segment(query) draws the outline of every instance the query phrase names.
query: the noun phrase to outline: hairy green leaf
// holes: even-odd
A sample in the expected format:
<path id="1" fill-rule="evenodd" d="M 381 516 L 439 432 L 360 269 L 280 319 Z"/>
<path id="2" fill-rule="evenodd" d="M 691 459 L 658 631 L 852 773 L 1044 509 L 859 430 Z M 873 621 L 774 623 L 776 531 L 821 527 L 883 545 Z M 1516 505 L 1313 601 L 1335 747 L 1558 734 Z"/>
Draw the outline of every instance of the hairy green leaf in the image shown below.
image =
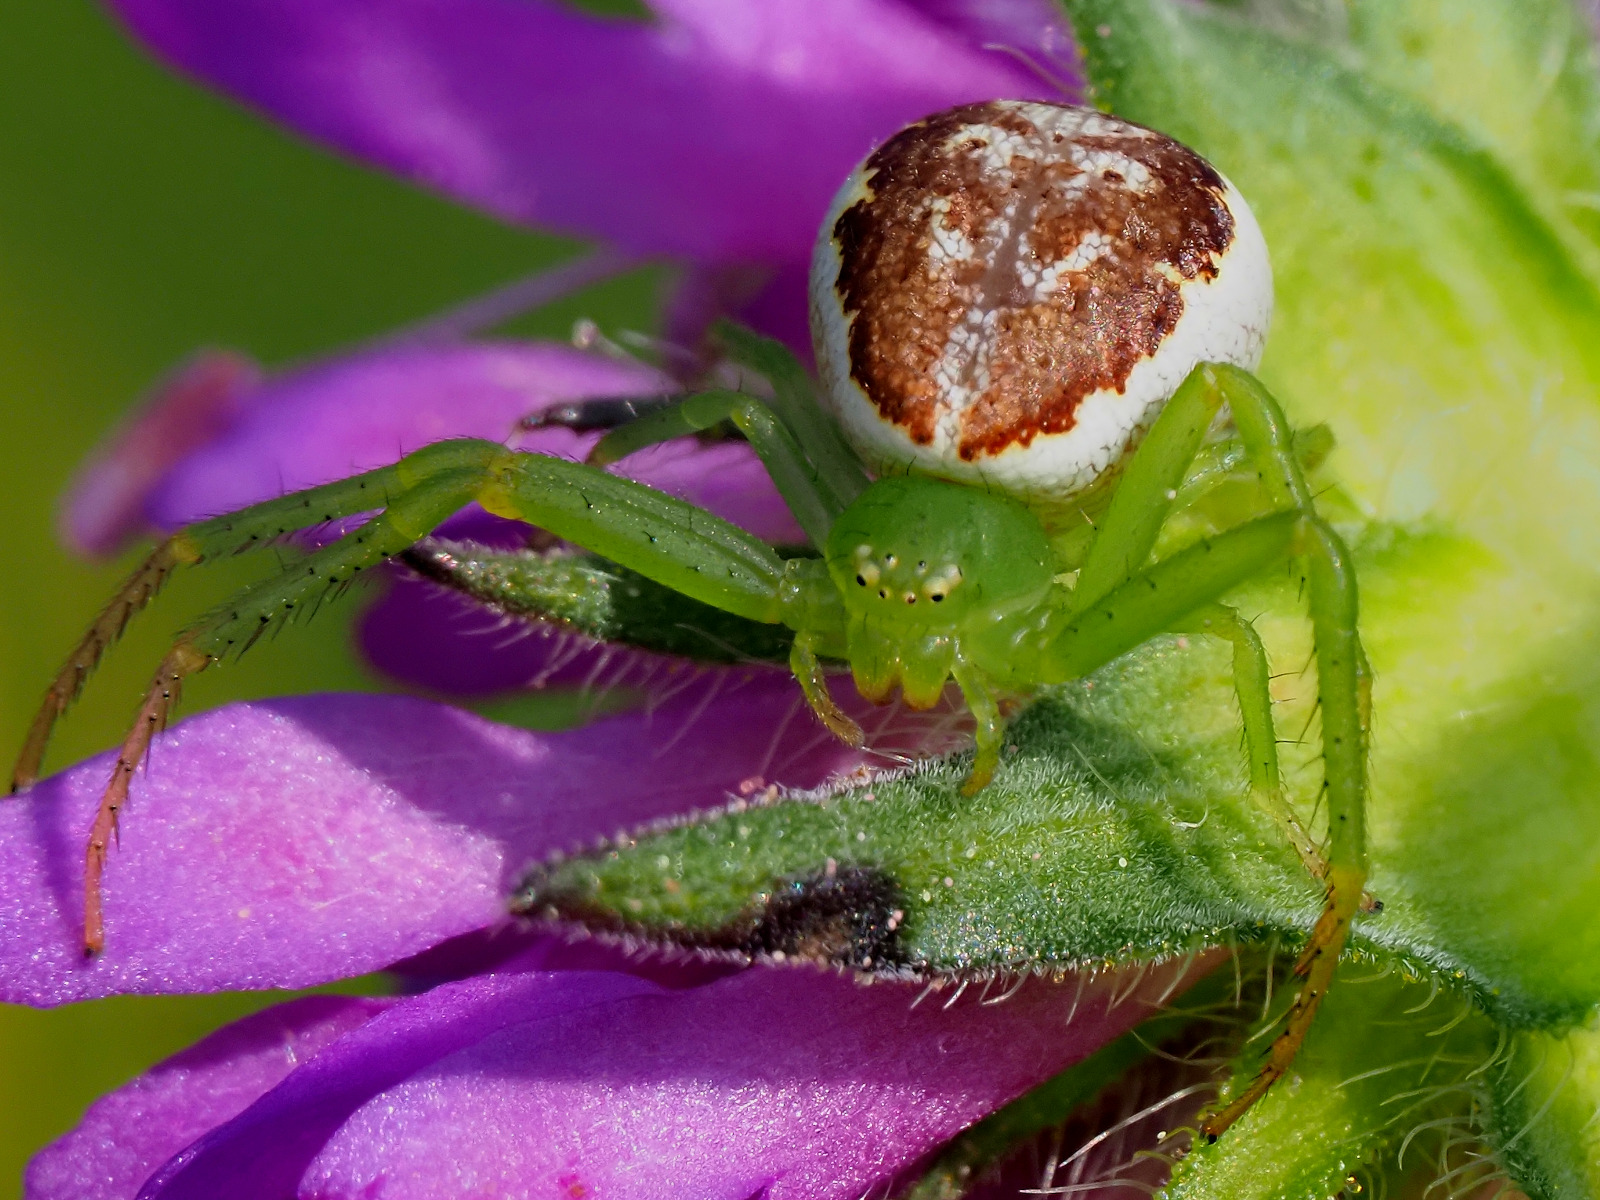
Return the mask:
<path id="1" fill-rule="evenodd" d="M 424 577 L 445 585 L 505 616 L 541 622 L 593 639 L 710 663 L 787 662 L 793 635 L 786 627 L 752 621 L 696 601 L 596 555 L 494 550 L 474 544 L 428 539 L 403 555 L 403 562 Z"/>
<path id="2" fill-rule="evenodd" d="M 1519 1033 L 1513 1039 L 1507 1063 L 1489 1077 L 1493 1089 L 1488 1128 L 1502 1164 L 1532 1200 L 1589 1200 L 1600 1193 L 1600 1102 L 1600 1033 L 1593 1026 L 1559 1035 L 1533 1031 Z"/>

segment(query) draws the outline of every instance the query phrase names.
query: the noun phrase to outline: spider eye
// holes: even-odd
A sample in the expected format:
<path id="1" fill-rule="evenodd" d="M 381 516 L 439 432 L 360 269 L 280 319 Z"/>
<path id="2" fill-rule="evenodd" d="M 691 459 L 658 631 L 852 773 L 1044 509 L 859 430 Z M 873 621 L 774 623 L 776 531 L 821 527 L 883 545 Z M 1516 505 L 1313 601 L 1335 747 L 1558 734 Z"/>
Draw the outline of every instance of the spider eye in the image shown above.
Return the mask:
<path id="1" fill-rule="evenodd" d="M 1042 508 L 1062 503 L 1113 469 L 1194 365 L 1212 360 L 1254 368 L 1262 350 L 1273 302 L 1265 239 L 1235 187 L 1195 152 L 1164 135 L 1088 109 L 1032 102 L 996 101 L 953 108 L 905 129 L 873 153 L 848 180 L 823 225 L 813 262 L 811 296 L 823 396 L 861 457 L 880 471 L 907 469 L 996 488 Z"/>
<path id="2" fill-rule="evenodd" d="M 856 580 L 859 585 L 863 587 L 867 587 L 867 581 L 863 575 L 857 574 Z"/>

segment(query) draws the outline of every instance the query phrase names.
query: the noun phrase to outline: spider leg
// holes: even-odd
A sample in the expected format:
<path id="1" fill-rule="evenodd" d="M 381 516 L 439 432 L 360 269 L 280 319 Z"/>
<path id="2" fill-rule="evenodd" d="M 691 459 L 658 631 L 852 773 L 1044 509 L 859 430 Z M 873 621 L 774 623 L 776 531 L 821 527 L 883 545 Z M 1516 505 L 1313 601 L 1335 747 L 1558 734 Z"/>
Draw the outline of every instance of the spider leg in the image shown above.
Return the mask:
<path id="1" fill-rule="evenodd" d="M 1223 396 L 1198 370 L 1186 378 L 1160 413 L 1143 442 L 1128 461 L 1110 505 L 1089 548 L 1073 591 L 1072 611 L 1082 612 L 1145 566 L 1204 437 L 1220 409 Z"/>
<path id="2" fill-rule="evenodd" d="M 736 527 L 694 506 L 591 467 L 540 455 L 511 452 L 493 442 L 462 440 L 432 444 L 382 470 L 278 499 L 184 529 L 163 544 L 128 581 L 70 658 L 49 692 L 14 776 L 24 784 L 36 776 L 51 727 L 115 635 L 176 566 L 262 545 L 293 531 L 380 509 L 360 527 L 242 593 L 183 632 L 162 662 L 118 755 L 91 830 L 86 856 L 85 947 L 92 954 L 104 946 L 100 884 L 108 849 L 133 773 L 172 712 L 184 679 L 252 642 L 367 568 L 404 551 L 469 502 L 476 501 L 496 514 L 533 523 L 695 600 L 752 621 L 777 623 L 783 608 L 785 565 L 767 545 Z"/>
<path id="3" fill-rule="evenodd" d="M 952 667 L 952 674 L 976 722 L 974 762 L 961 788 L 963 795 L 974 795 L 988 785 L 998 767 L 1004 739 L 1005 723 L 993 691 L 979 671 L 958 654 Z"/>
<path id="4" fill-rule="evenodd" d="M 1214 603 L 1196 610 L 1190 617 L 1174 625 L 1174 630 L 1207 634 L 1229 642 L 1233 648 L 1234 687 L 1240 707 L 1250 773 L 1250 796 L 1278 822 L 1287 840 L 1295 848 L 1308 872 L 1320 879 L 1327 875 L 1327 862 L 1288 801 L 1282 784 L 1270 692 L 1270 669 L 1264 646 L 1252 626 L 1230 607 Z"/>
<path id="5" fill-rule="evenodd" d="M 806 700 L 813 711 L 828 729 L 847 745 L 858 748 L 864 745 L 865 737 L 862 728 L 839 707 L 829 690 L 818 655 L 819 636 L 811 631 L 801 631 L 796 633 L 791 649 L 790 666 Z"/>
<path id="6" fill-rule="evenodd" d="M 1356 581 L 1348 549 L 1334 529 L 1318 514 L 1295 452 L 1292 430 L 1277 403 L 1254 377 L 1235 367 L 1203 363 L 1181 385 L 1125 468 L 1123 478 L 1081 568 L 1071 607 L 1046 624 L 1042 680 L 1078 678 L 1189 617 L 1280 556 L 1300 557 L 1308 563 L 1308 599 L 1315 646 L 1329 819 L 1329 843 L 1324 867 L 1325 904 L 1295 970 L 1305 980 L 1258 1076 L 1224 1108 L 1206 1119 L 1202 1130 L 1213 1139 L 1236 1120 L 1289 1068 L 1329 985 L 1355 913 L 1363 906 L 1365 876 L 1366 735 L 1370 716 L 1370 671 L 1359 643 Z M 1223 404 L 1228 404 L 1241 439 L 1276 513 L 1198 542 L 1142 571 L 1208 426 Z M 1263 776 L 1268 760 L 1260 750 L 1275 740 L 1251 725 L 1272 726 L 1252 636 L 1234 644 L 1246 660 L 1240 697 L 1252 750 L 1252 782 Z"/>
<path id="7" fill-rule="evenodd" d="M 55 722 L 67 711 L 106 652 L 134 616 L 149 604 L 175 569 L 270 544 L 292 532 L 384 507 L 391 497 L 406 488 L 408 478 L 470 462 L 477 443 L 449 442 L 427 447 L 400 464 L 375 470 L 332 484 L 309 489 L 185 527 L 167 538 L 133 571 L 87 631 L 51 683 L 13 770 L 12 791 L 24 788 L 37 779 Z"/>
<path id="8" fill-rule="evenodd" d="M 247 648 L 272 626 L 289 618 L 297 606 L 308 603 L 351 579 L 355 574 L 406 548 L 424 531 L 445 520 L 471 499 L 477 472 L 457 468 L 444 472 L 393 499 L 381 514 L 339 540 L 307 556 L 277 578 L 252 586 L 180 637 L 165 656 L 119 751 L 91 828 L 86 849 L 84 946 L 87 953 L 99 953 L 104 944 L 101 884 L 109 846 L 135 770 L 146 757 L 155 734 L 165 727 L 178 701 L 184 680 L 233 652 Z"/>
<path id="9" fill-rule="evenodd" d="M 607 465 L 648 446 L 708 429 L 724 421 L 732 421 L 750 442 L 792 513 L 815 547 L 825 546 L 827 532 L 846 503 L 830 493 L 819 471 L 790 430 L 765 403 L 744 393 L 716 390 L 687 397 L 609 432 L 595 446 L 586 460 L 593 465 Z"/>
<path id="10" fill-rule="evenodd" d="M 1287 1069 L 1303 1041 L 1332 977 L 1356 912 L 1362 907 L 1366 870 L 1365 812 L 1371 673 L 1359 640 L 1357 583 L 1350 554 L 1341 537 L 1315 510 L 1312 494 L 1293 452 L 1291 427 L 1278 404 L 1253 375 L 1233 367 L 1211 364 L 1196 368 L 1222 394 L 1268 492 L 1278 505 L 1300 515 L 1295 550 L 1308 564 L 1308 605 L 1313 626 L 1329 819 L 1325 905 L 1294 971 L 1305 980 L 1289 1012 L 1286 1027 L 1273 1043 L 1256 1078 L 1234 1099 L 1203 1122 L 1201 1130 L 1213 1139 L 1242 1115 Z"/>
<path id="11" fill-rule="evenodd" d="M 842 510 L 866 488 L 868 479 L 859 457 L 846 441 L 834 419 L 818 403 L 810 375 L 794 354 L 778 341 L 761 336 L 737 324 L 723 320 L 712 330 L 734 363 L 763 375 L 773 389 L 772 408 L 809 456 L 816 469 L 824 490 Z"/>

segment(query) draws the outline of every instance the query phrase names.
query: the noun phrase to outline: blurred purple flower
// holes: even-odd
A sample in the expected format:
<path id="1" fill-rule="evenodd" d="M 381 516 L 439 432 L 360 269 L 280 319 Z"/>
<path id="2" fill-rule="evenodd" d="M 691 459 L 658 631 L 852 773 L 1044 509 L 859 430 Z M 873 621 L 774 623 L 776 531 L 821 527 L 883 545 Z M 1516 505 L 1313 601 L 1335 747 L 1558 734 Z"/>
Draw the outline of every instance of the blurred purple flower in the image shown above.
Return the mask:
<path id="1" fill-rule="evenodd" d="M 81 838 L 107 766 L 96 759 L 39 784 L 25 802 L 0 807 L 0 997 L 46 1005 L 109 994 L 304 986 L 399 965 L 420 993 L 397 999 L 312 998 L 276 1008 L 221 1032 L 103 1100 L 32 1164 L 31 1197 L 604 1195 L 853 1196 L 902 1176 L 957 1131 L 1132 1025 L 1179 979 L 1171 968 L 1109 1007 L 1126 982 L 1030 984 L 1004 1005 L 921 1005 L 899 984 L 867 988 L 813 971 L 644 962 L 507 925 L 504 899 L 525 862 L 623 827 L 712 805 L 773 780 L 797 788 L 940 745 L 948 724 L 880 714 L 871 757 L 841 747 L 817 727 L 781 674 L 713 672 L 658 708 L 559 734 L 528 734 L 420 700 L 332 695 L 234 706 L 186 721 L 159 741 L 107 879 L 108 953 L 87 965 L 77 955 Z M 1074 70 L 1070 44 L 1051 0 L 654 0 L 655 21 L 599 19 L 550 0 L 111 0 L 131 29 L 168 61 L 326 144 L 497 214 L 679 262 L 684 269 L 667 332 L 692 339 L 714 315 L 730 312 L 803 347 L 805 260 L 827 198 L 857 159 L 908 120 L 966 99 L 1057 95 Z M 105 553 L 145 526 L 163 528 L 382 463 L 430 441 L 458 435 L 513 440 L 519 418 L 565 400 L 668 391 L 675 383 L 651 368 L 553 345 L 404 339 L 267 378 L 239 357 L 204 355 L 171 380 L 79 480 L 63 523 L 78 546 Z M 434 687 L 470 692 L 522 682 L 537 667 L 443 627 L 414 584 L 368 618 L 365 639 L 375 658 Z M 677 444 L 628 461 L 629 473 L 781 541 L 799 534 L 747 447 Z M 587 441 L 562 430 L 519 435 L 523 447 L 580 456 Z"/>
<path id="2" fill-rule="evenodd" d="M 320 141 L 506 218 L 591 237 L 631 253 L 675 259 L 686 271 L 669 311 L 668 334 L 693 341 L 713 316 L 732 312 L 803 350 L 808 346 L 804 276 L 812 239 L 832 192 L 865 152 L 908 121 L 954 103 L 997 96 L 1059 95 L 1076 70 L 1070 39 L 1053 0 L 660 0 L 654 21 L 604 19 L 549 0 L 111 0 L 132 31 L 168 61 Z M 322 482 L 426 441 L 449 436 L 506 437 L 516 419 L 552 402 L 652 386 L 617 363 L 596 361 L 591 379 L 571 363 L 552 381 L 534 381 L 530 361 L 498 369 L 491 352 L 431 341 L 418 342 L 387 370 L 378 354 L 265 382 L 240 369 L 232 379 L 210 359 L 172 381 L 76 485 L 64 528 L 74 545 L 104 554 L 147 522 L 161 528 L 237 506 L 246 491 L 226 477 L 236 469 L 254 490 Z M 229 444 L 205 469 L 186 462 L 216 438 Z M 499 361 L 554 352 L 501 346 Z"/>
<path id="3" fill-rule="evenodd" d="M 653 0 L 653 21 L 605 19 L 553 0 L 111 0 L 133 31 L 167 61 L 317 140 L 507 219 L 605 241 L 635 252 L 718 265 L 779 265 L 804 261 L 827 201 L 854 164 L 877 142 L 916 117 L 968 100 L 1055 94 L 1053 85 L 998 46 L 1066 75 L 1072 58 L 1058 9 L 1045 0 Z"/>

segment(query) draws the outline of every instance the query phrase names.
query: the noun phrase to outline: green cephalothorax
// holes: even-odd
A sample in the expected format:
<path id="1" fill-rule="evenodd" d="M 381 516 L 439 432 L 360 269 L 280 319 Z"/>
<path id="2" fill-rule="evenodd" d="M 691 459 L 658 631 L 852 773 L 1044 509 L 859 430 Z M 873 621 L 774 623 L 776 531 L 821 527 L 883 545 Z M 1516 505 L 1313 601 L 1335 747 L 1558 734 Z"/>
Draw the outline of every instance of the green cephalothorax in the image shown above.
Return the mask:
<path id="1" fill-rule="evenodd" d="M 574 604 L 561 588 L 617 588 L 617 600 L 672 593 L 695 603 L 636 642 L 690 653 L 702 634 L 727 658 L 784 654 L 811 709 L 839 738 L 861 745 L 862 729 L 833 698 L 827 673 L 847 665 L 864 697 L 932 707 L 956 685 L 973 719 L 975 746 L 963 791 L 977 793 L 1001 767 L 1006 702 L 1088 674 L 1164 632 L 1211 636 L 1230 644 L 1251 796 L 1275 816 L 1328 897 L 1296 969 L 1306 979 L 1255 1083 L 1205 1124 L 1217 1134 L 1287 1069 L 1329 984 L 1365 886 L 1366 735 L 1371 683 L 1358 633 L 1355 579 L 1348 549 L 1316 508 L 1284 413 L 1253 375 L 1271 312 L 1271 277 L 1262 235 L 1238 191 L 1194 152 L 1151 130 L 1070 106 L 998 101 L 938 113 L 888 140 L 849 179 L 820 235 L 811 288 L 821 394 L 793 354 L 740 328 L 723 329 L 722 386 L 656 405 L 605 435 L 582 464 L 469 439 L 431 444 L 388 467 L 195 524 L 172 535 L 131 577 L 74 651 L 49 691 L 13 775 L 18 788 L 37 777 L 51 730 L 107 646 L 175 568 L 267 545 L 294 531 L 375 512 L 354 530 L 258 583 L 185 630 L 162 663 L 114 766 L 87 844 L 85 948 L 103 945 L 100 875 L 134 773 L 187 677 L 231 655 L 368 567 L 405 555 L 431 578 L 507 611 L 612 634 L 622 605 Z M 1287 564 L 1300 573 L 1313 631 L 1328 824 L 1326 850 L 1313 840 L 1283 795 L 1265 649 L 1252 626 L 1224 601 L 1253 575 Z M 693 505 L 608 473 L 602 467 L 653 443 L 731 425 L 759 457 L 810 545 L 776 547 Z M 463 547 L 411 549 L 453 514 L 472 502 L 610 560 L 581 569 L 517 571 Z M 1152 562 L 1170 515 L 1195 506 L 1222 483 L 1243 481 L 1254 502 Z"/>
<path id="2" fill-rule="evenodd" d="M 938 702 L 958 658 L 970 659 L 978 636 L 1044 604 L 1054 581 L 1049 543 L 1037 517 L 1009 498 L 914 475 L 876 481 L 839 516 L 828 536 L 826 564 L 848 613 L 847 650 L 856 685 L 868 699 L 885 700 L 897 684 L 912 706 L 929 707 Z"/>

